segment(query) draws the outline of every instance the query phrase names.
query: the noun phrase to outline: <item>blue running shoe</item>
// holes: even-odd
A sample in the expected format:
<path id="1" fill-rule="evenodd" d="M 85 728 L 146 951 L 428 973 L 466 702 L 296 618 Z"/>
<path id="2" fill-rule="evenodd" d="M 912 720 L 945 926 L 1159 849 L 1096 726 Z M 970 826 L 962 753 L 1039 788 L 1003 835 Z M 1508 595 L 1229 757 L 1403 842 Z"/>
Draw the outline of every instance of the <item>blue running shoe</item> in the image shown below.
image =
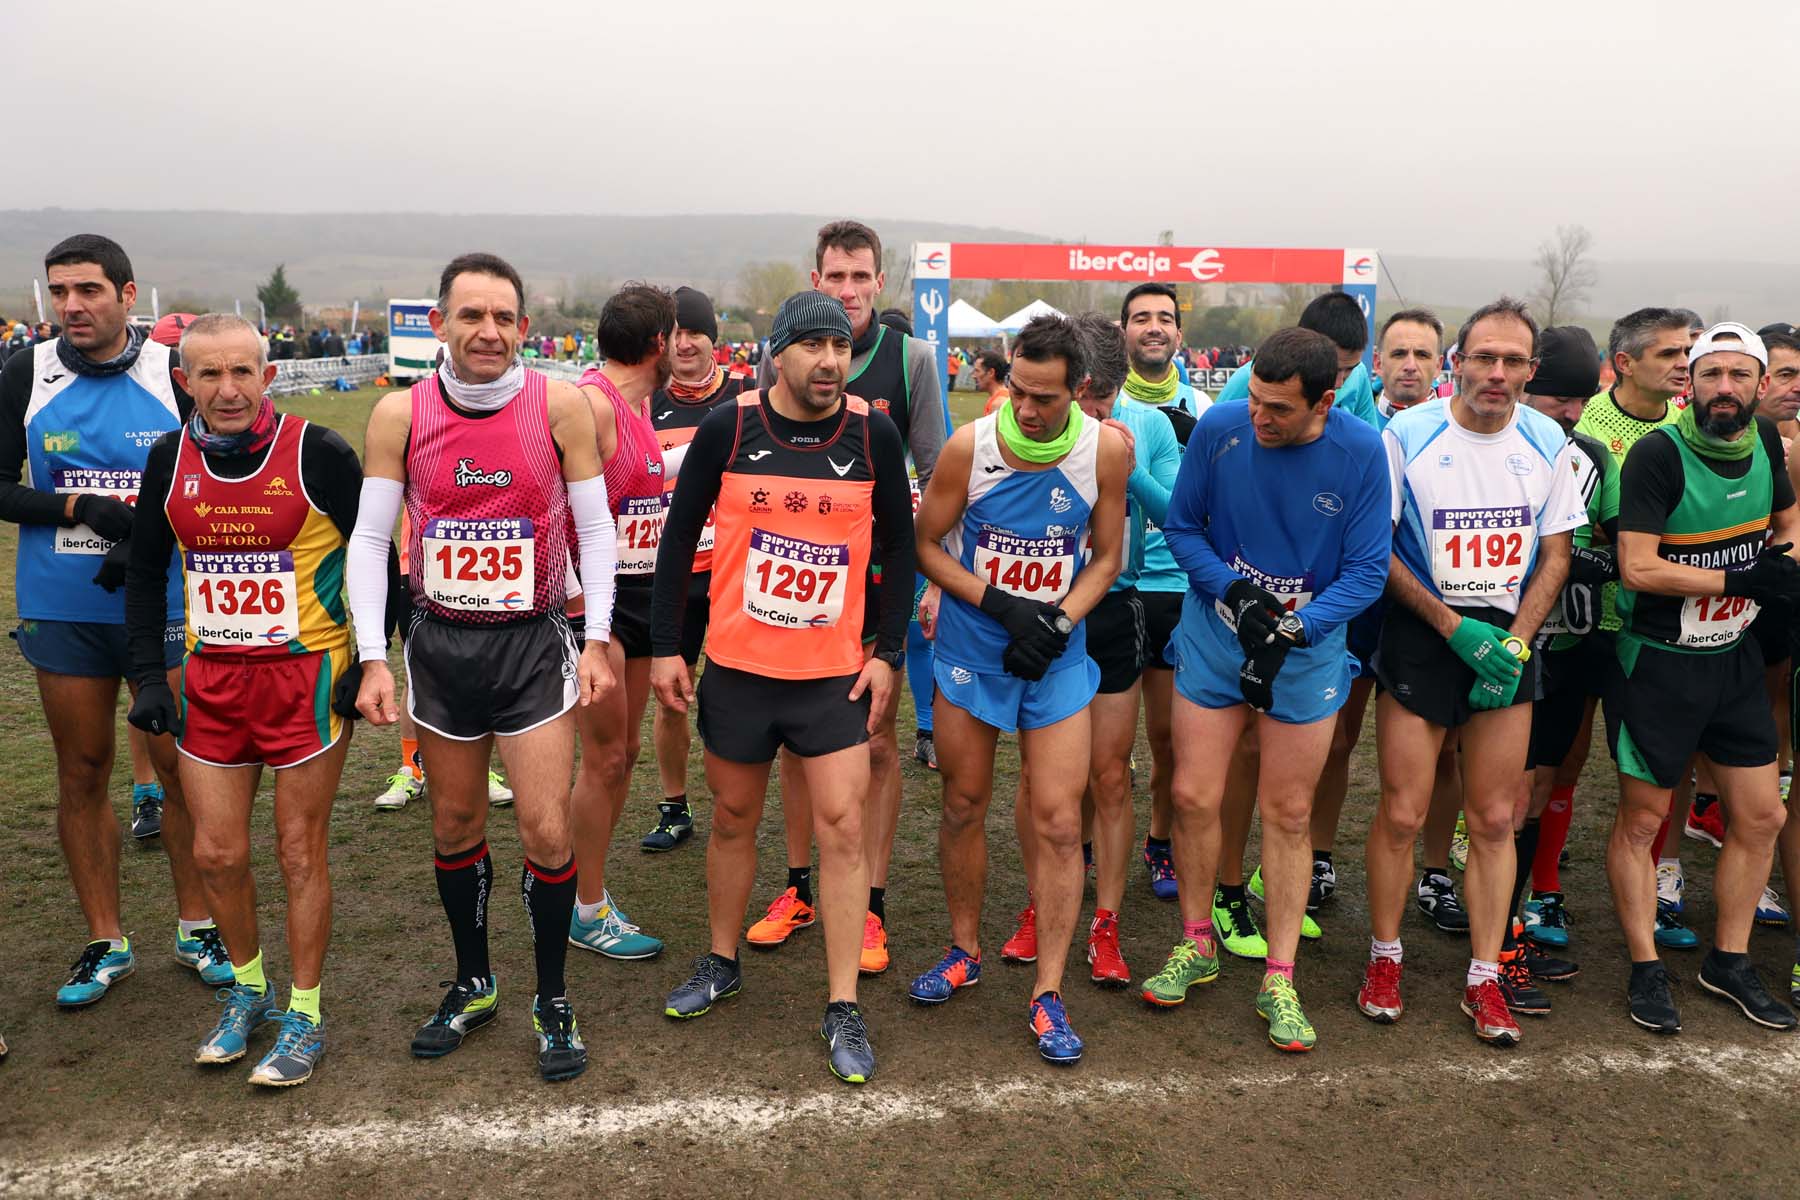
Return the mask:
<path id="1" fill-rule="evenodd" d="M 180 963 L 196 970 L 204 983 L 214 987 L 235 987 L 236 977 L 217 926 L 206 926 L 194 931 L 190 938 L 178 932 L 176 942 L 176 958 Z"/>
<path id="2" fill-rule="evenodd" d="M 68 981 L 57 990 L 56 1003 L 62 1008 L 75 1008 L 93 1004 L 102 998 L 113 984 L 131 974 L 135 968 L 135 957 L 131 950 L 128 938 L 122 938 L 122 947 L 114 948 L 109 940 L 101 939 L 88 943 L 72 968 Z"/>
<path id="3" fill-rule="evenodd" d="M 1524 903 L 1524 919 L 1525 936 L 1539 945 L 1556 949 L 1566 948 L 1571 940 L 1567 929 L 1571 921 L 1564 902 L 1564 894 L 1558 891 L 1540 893 Z"/>
<path id="4" fill-rule="evenodd" d="M 914 980 L 909 988 L 909 997 L 917 1003 L 932 1005 L 945 1003 L 957 989 L 973 985 L 979 982 L 981 973 L 981 959 L 969 955 L 961 948 L 951 945 L 938 964 Z"/>
<path id="5" fill-rule="evenodd" d="M 1697 934 L 1683 925 L 1678 911 L 1660 901 L 1657 908 L 1654 941 L 1658 947 L 1680 949 L 1694 949 L 1700 944 Z"/>
<path id="6" fill-rule="evenodd" d="M 574 945 L 617 960 L 640 960 L 652 958 L 661 953 L 665 944 L 660 940 L 645 934 L 621 911 L 608 892 L 604 892 L 600 908 L 594 921 L 583 921 L 578 908 L 571 913 L 569 941 Z"/>
<path id="7" fill-rule="evenodd" d="M 275 1045 L 250 1073 L 249 1082 L 254 1085 L 269 1087 L 286 1087 L 298 1085 L 309 1079 L 325 1052 L 325 1040 L 322 1021 L 316 1022 L 307 1014 L 289 1010 L 275 1015 L 273 1019 L 281 1026 Z"/>
<path id="8" fill-rule="evenodd" d="M 1082 1057 L 1084 1045 L 1070 1025 L 1062 999 L 1058 993 L 1046 992 L 1032 1001 L 1028 1010 L 1031 1031 L 1036 1039 L 1040 1054 L 1048 1062 L 1058 1065 L 1074 1065 Z"/>
<path id="9" fill-rule="evenodd" d="M 143 841 L 157 837 L 161 834 L 164 802 L 164 794 L 162 786 L 158 781 L 145 784 L 134 784 L 132 794 L 132 815 L 131 833 L 134 840 Z"/>
<path id="10" fill-rule="evenodd" d="M 840 1079 L 847 1083 L 864 1084 L 872 1078 L 875 1071 L 875 1060 L 865 1023 L 859 1009 L 852 1003 L 834 1003 L 828 1006 L 820 1034 L 828 1045 L 830 1070 Z"/>
<path id="11" fill-rule="evenodd" d="M 1167 845 L 1156 847 L 1146 840 L 1143 851 L 1143 857 L 1149 873 L 1150 885 L 1155 898 L 1169 900 L 1178 899 L 1178 885 L 1172 862 L 1172 848 Z"/>
<path id="12" fill-rule="evenodd" d="M 195 1063 L 214 1065 L 234 1062 L 246 1053 L 248 1039 L 257 1027 L 278 1018 L 278 1012 L 270 1006 L 268 992 L 259 992 L 247 985 L 240 985 L 218 991 L 217 998 L 226 1005 L 215 1027 L 195 1052 Z"/>

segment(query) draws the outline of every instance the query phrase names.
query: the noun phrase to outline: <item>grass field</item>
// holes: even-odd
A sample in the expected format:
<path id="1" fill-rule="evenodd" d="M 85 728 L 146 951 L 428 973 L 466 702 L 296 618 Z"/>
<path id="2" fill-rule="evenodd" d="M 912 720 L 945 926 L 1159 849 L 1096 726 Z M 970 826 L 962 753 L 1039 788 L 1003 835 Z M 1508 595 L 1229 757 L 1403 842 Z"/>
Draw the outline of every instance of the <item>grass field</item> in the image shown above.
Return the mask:
<path id="1" fill-rule="evenodd" d="M 218 1010 L 208 990 L 171 958 L 174 911 L 163 852 L 155 845 L 124 849 L 124 916 L 141 949 L 138 973 L 92 1010 L 58 1013 L 51 995 L 86 938 L 55 841 L 53 761 L 28 668 L 13 653 L 0 660 L 0 836 L 4 837 L 0 1022 L 13 1051 L 0 1073 L 0 1195 L 564 1196 L 841 1195 L 1356 1195 L 1775 1194 L 1798 1165 L 1789 1100 L 1800 1081 L 1800 1042 L 1757 1031 L 1692 984 L 1699 955 L 1669 953 L 1687 1030 L 1678 1040 L 1651 1040 L 1624 1016 L 1625 959 L 1600 868 L 1612 786 L 1603 752 L 1582 781 L 1566 876 L 1583 976 L 1554 990 L 1555 1016 L 1526 1025 L 1524 1046 L 1508 1054 L 1477 1044 L 1457 1009 L 1467 944 L 1407 918 L 1408 1015 L 1393 1028 L 1367 1023 L 1351 1004 L 1368 943 L 1360 856 L 1375 791 L 1372 730 L 1358 753 L 1339 843 L 1340 896 L 1320 914 L 1325 940 L 1302 946 L 1299 983 L 1321 1043 L 1300 1059 L 1271 1050 L 1251 1005 L 1259 971 L 1237 960 L 1180 1010 L 1149 1011 L 1132 992 L 1099 992 L 1072 968 L 1067 1002 L 1090 1050 L 1080 1068 L 1058 1072 L 1038 1060 L 1023 1020 L 1030 974 L 989 957 L 985 984 L 937 1011 L 908 1004 L 905 983 L 935 960 L 948 933 L 935 857 L 937 780 L 909 762 L 888 902 L 895 968 L 861 988 L 881 1064 L 873 1084 L 852 1090 L 829 1077 L 816 1029 L 825 994 L 822 942 L 815 928 L 772 955 L 746 952 L 744 994 L 695 1023 L 666 1021 L 661 1000 L 705 945 L 704 837 L 709 811 L 696 753 L 690 776 L 702 835 L 665 857 L 638 852 L 658 798 L 653 763 L 641 762 L 609 868 L 609 885 L 636 920 L 670 945 L 661 959 L 627 965 L 571 949 L 570 990 L 593 1063 L 578 1082 L 552 1088 L 537 1081 L 529 1020 L 530 934 L 517 896 L 518 842 L 505 812 L 489 830 L 499 875 L 492 914 L 494 959 L 505 997 L 501 1020 L 446 1061 L 415 1062 L 406 1047 L 452 970 L 450 942 L 434 890 L 427 810 L 377 815 L 369 805 L 398 756 L 397 734 L 358 728 L 331 823 L 336 925 L 323 985 L 331 1054 L 307 1087 L 270 1095 L 247 1087 L 247 1065 L 203 1072 L 190 1057 Z M 1005 748 L 997 772 L 985 943 L 998 948 L 1025 894 L 1009 810 L 1017 759 Z M 1155 969 L 1180 929 L 1175 906 L 1154 900 L 1135 863 L 1123 912 L 1125 957 L 1139 978 Z M 270 973 L 286 991 L 283 901 L 266 801 L 255 814 L 256 864 Z M 371 393 L 296 398 L 287 406 L 339 429 L 359 447 Z M 1690 923 L 1709 929 L 1712 850 L 1686 844 Z M 782 884 L 779 795 L 764 822 L 758 906 Z M 1759 931 L 1752 951 L 1769 978 L 1786 979 L 1791 936 Z M 0 610 L 12 627 L 13 529 L 0 526 Z M 130 784 L 121 753 L 113 792 L 124 813 Z M 902 699 L 902 748 L 911 746 L 911 697 Z M 1139 834 L 1148 814 L 1139 773 Z"/>

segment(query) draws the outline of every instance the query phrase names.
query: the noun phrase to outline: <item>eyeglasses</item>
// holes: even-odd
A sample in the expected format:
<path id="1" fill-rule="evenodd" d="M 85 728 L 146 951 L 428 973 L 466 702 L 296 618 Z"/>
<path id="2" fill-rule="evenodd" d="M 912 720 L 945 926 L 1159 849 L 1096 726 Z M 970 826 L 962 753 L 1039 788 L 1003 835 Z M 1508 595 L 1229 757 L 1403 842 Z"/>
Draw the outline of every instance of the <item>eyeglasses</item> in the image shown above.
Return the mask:
<path id="1" fill-rule="evenodd" d="M 1497 364 L 1503 365 L 1506 372 L 1510 374 L 1522 373 L 1538 360 L 1534 357 L 1518 356 L 1500 356 L 1489 353 L 1459 353 L 1458 358 L 1460 362 L 1482 371 L 1489 371 Z"/>

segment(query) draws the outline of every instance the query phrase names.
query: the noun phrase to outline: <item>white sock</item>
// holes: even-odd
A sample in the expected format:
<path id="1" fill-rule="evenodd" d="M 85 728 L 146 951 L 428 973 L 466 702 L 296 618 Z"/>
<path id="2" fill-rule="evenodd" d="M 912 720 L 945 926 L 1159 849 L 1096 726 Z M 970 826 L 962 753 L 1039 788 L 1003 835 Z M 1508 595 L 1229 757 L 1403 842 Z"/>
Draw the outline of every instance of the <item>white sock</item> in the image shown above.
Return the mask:
<path id="1" fill-rule="evenodd" d="M 1466 978 L 1467 986 L 1476 986 L 1485 981 L 1498 982 L 1499 974 L 1499 966 L 1497 962 L 1471 959 Z"/>
<path id="2" fill-rule="evenodd" d="M 118 938 L 107 939 L 111 949 L 115 951 L 121 951 L 129 949 L 129 944 L 127 939 L 122 937 Z"/>
<path id="3" fill-rule="evenodd" d="M 1370 955 L 1372 960 L 1377 959 L 1385 959 L 1398 963 L 1402 961 L 1402 946 L 1400 940 L 1386 941 L 1376 938 L 1372 938 Z"/>
<path id="4" fill-rule="evenodd" d="M 1667 866 L 1671 866 L 1679 870 L 1681 869 L 1681 862 L 1678 858 L 1668 857 L 1663 857 L 1658 860 L 1657 867 Z"/>
<path id="5" fill-rule="evenodd" d="M 196 931 L 203 928 L 212 927 L 215 923 L 211 917 L 207 916 L 194 920 L 178 919 L 181 936 L 185 938 L 191 938 Z"/>
<path id="6" fill-rule="evenodd" d="M 597 920 L 600 911 L 606 904 L 604 895 L 602 900 L 591 904 L 578 902 L 576 906 L 576 911 L 579 919 L 586 923 L 591 923 Z"/>

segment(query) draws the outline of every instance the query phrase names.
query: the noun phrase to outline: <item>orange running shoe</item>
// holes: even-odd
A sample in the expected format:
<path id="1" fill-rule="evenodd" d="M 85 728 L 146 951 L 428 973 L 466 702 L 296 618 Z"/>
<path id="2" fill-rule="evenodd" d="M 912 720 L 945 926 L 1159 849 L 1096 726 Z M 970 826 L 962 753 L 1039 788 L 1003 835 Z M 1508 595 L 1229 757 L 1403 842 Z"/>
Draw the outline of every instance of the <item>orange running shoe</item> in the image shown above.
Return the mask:
<path id="1" fill-rule="evenodd" d="M 798 899 L 797 888 L 789 887 L 769 905 L 765 917 L 751 926 L 747 933 L 747 941 L 753 946 L 772 947 L 784 943 L 795 930 L 814 924 L 815 910 L 812 904 Z"/>
<path id="2" fill-rule="evenodd" d="M 1035 906 L 1029 902 L 1018 916 L 1018 923 L 1015 932 L 1002 947 L 1002 959 L 1009 962 L 1028 963 L 1035 962 L 1037 955 L 1037 940 Z"/>
<path id="3" fill-rule="evenodd" d="M 883 919 L 870 911 L 866 914 L 864 934 L 859 964 L 860 974 L 873 975 L 885 972 L 890 964 L 887 940 Z"/>
<path id="4" fill-rule="evenodd" d="M 1098 986 L 1116 988 L 1129 986 L 1130 974 L 1119 949 L 1119 932 L 1117 916 L 1111 913 L 1097 913 L 1092 923 L 1087 948 L 1087 958 L 1091 966 L 1091 981 Z"/>

